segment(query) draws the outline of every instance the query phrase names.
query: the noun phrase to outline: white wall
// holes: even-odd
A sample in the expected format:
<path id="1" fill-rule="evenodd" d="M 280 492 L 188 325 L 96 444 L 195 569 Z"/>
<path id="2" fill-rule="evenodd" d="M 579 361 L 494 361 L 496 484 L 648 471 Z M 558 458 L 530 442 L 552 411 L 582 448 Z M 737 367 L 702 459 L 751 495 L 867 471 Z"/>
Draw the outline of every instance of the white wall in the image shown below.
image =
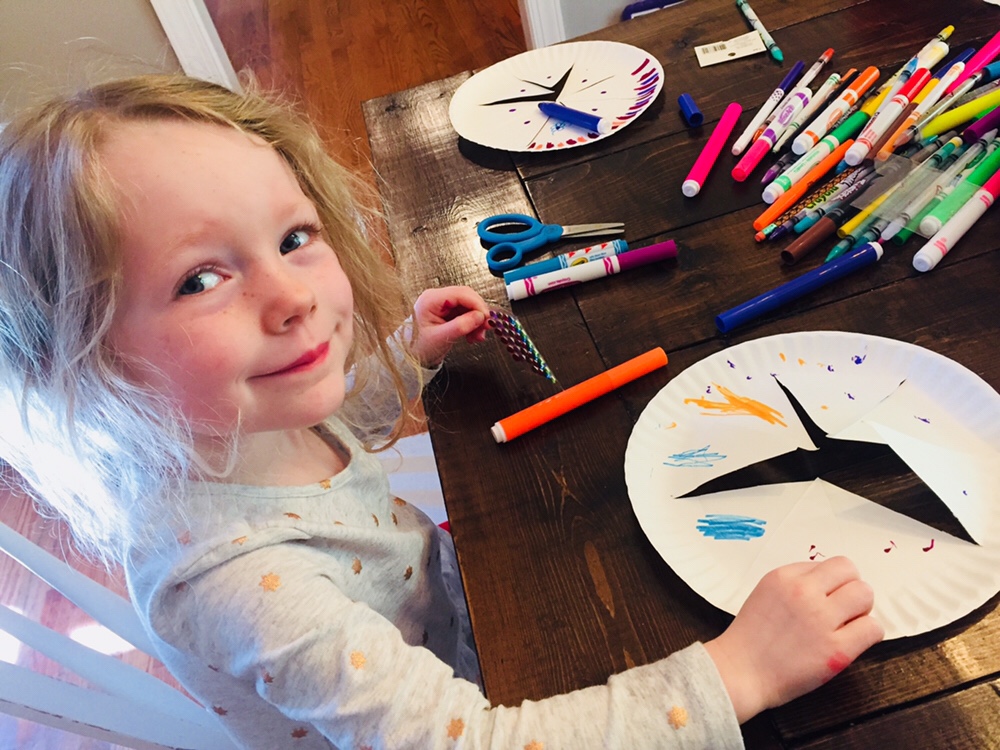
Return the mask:
<path id="1" fill-rule="evenodd" d="M 181 68 L 149 0 L 0 0 L 0 122 L 10 118 L 13 112 L 31 102 L 58 92 L 128 75 L 141 73 L 180 72 Z"/>
<path id="2" fill-rule="evenodd" d="M 567 39 L 586 34 L 619 22 L 623 9 L 634 0 L 560 0 L 561 7 Z"/>

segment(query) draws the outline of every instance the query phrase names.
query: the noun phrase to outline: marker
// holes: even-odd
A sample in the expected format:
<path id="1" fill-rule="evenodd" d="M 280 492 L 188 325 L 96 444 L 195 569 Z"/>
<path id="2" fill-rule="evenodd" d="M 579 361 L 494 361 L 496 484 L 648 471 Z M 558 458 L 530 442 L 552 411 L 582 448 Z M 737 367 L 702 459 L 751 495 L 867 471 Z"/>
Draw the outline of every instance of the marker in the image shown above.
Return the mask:
<path id="1" fill-rule="evenodd" d="M 961 175 L 980 154 L 984 152 L 987 144 L 995 138 L 997 131 L 993 130 L 978 142 L 970 146 L 959 156 L 909 205 L 905 207 L 899 218 L 906 219 L 905 224 L 900 226 L 893 222 L 885 229 L 881 238 L 890 239 L 897 245 L 904 244 L 917 230 L 921 222 L 954 188 L 961 180 Z"/>
<path id="2" fill-rule="evenodd" d="M 868 243 L 829 263 L 824 264 L 774 289 L 722 313 L 716 317 L 716 325 L 720 332 L 727 333 L 735 328 L 800 297 L 878 261 L 882 257 L 883 249 L 879 243 Z"/>
<path id="3" fill-rule="evenodd" d="M 569 388 L 497 422 L 491 428 L 491 434 L 497 443 L 506 443 L 572 410 L 666 365 L 668 360 L 665 350 L 658 347 Z"/>
<path id="4" fill-rule="evenodd" d="M 996 148 L 980 162 L 967 178 L 956 186 L 949 195 L 936 206 L 921 222 L 919 227 L 922 234 L 929 236 L 935 235 L 952 216 L 1000 169 L 1000 148 Z"/>
<path id="5" fill-rule="evenodd" d="M 954 215 L 940 230 L 931 237 L 925 245 L 918 250 L 913 259 L 913 267 L 922 273 L 932 270 L 979 219 L 993 203 L 1000 188 L 1000 171 L 991 177 Z"/>
<path id="6" fill-rule="evenodd" d="M 858 164 L 866 157 L 876 144 L 890 129 L 896 120 L 910 103 L 910 98 L 918 92 L 927 82 L 930 78 L 930 71 L 926 68 L 919 68 L 909 79 L 869 122 L 845 156 L 847 164 L 853 166 Z"/>
<path id="7" fill-rule="evenodd" d="M 980 139 L 985 133 L 1000 126 L 1000 107 L 988 113 L 971 125 L 962 131 L 962 140 L 966 143 L 973 143 Z"/>
<path id="8" fill-rule="evenodd" d="M 853 142 L 849 139 L 839 146 L 814 167 L 786 192 L 779 197 L 755 220 L 753 225 L 758 231 L 771 222 L 794 204 L 808 190 L 820 180 L 841 161 Z"/>
<path id="9" fill-rule="evenodd" d="M 920 127 L 920 136 L 924 138 L 944 132 L 963 124 L 1000 105 L 1000 89 L 995 89 L 964 104 L 944 112 Z"/>
<path id="10" fill-rule="evenodd" d="M 509 300 L 520 300 L 556 289 L 616 274 L 632 268 L 677 257 L 677 249 L 673 239 L 664 242 L 633 250 L 619 255 L 606 257 L 597 262 L 589 262 L 542 274 L 537 276 L 520 279 L 505 285 Z"/>
<path id="11" fill-rule="evenodd" d="M 772 149 L 773 153 L 780 151 L 789 140 L 809 121 L 820 106 L 824 104 L 841 81 L 840 73 L 833 73 L 827 78 L 807 104 L 788 125 Z M 852 70 L 850 74 L 854 74 L 857 70 Z"/>
<path id="12" fill-rule="evenodd" d="M 935 167 L 944 171 L 930 175 L 930 179 L 904 206 L 892 219 L 879 238 L 882 243 L 890 240 L 906 227 L 909 222 L 952 180 L 979 151 L 985 148 L 986 141 L 980 141 L 952 160 L 953 153 L 961 144 L 961 139 L 956 137 L 950 140 L 933 158 L 942 155 Z"/>
<path id="13" fill-rule="evenodd" d="M 771 123 L 789 100 L 792 95 L 808 86 L 827 62 L 831 59 L 834 53 L 834 48 L 828 48 L 817 60 L 803 75 L 796 87 L 787 93 L 784 98 L 762 125 L 755 134 L 754 139 L 755 141 L 760 135 Z"/>
<path id="14" fill-rule="evenodd" d="M 801 60 L 796 63 L 764 103 L 731 148 L 734 156 L 739 156 L 750 142 L 757 129 L 781 102 L 804 68 L 804 64 Z"/>
<path id="15" fill-rule="evenodd" d="M 767 30 L 749 5 L 745 0 L 736 0 L 736 5 L 746 18 L 750 24 L 760 35 L 767 49 L 773 58 L 778 62 L 783 62 L 783 54 Z"/>
<path id="16" fill-rule="evenodd" d="M 843 142 L 856 136 L 868 119 L 867 115 L 860 113 L 855 113 L 842 125 L 826 136 L 794 164 L 772 182 L 766 186 L 762 194 L 763 200 L 767 203 L 772 203 L 785 192 L 790 189 L 801 179 L 806 176 L 811 169 L 839 147 Z"/>
<path id="17" fill-rule="evenodd" d="M 590 132 L 595 132 L 602 135 L 610 133 L 612 129 L 612 123 L 610 119 L 601 117 L 552 102 L 539 102 L 538 106 L 542 113 L 547 116 L 584 129 Z"/>
<path id="18" fill-rule="evenodd" d="M 969 61 L 965 69 L 965 73 L 955 80 L 945 92 L 947 94 L 952 92 L 968 77 L 978 72 L 996 58 L 1000 51 L 1000 32 L 997 32 Z"/>
<path id="19" fill-rule="evenodd" d="M 920 93 L 922 97 L 910 114 L 887 141 L 883 148 L 875 157 L 880 160 L 885 160 L 891 152 L 909 142 L 913 137 L 916 131 L 915 125 L 939 100 L 947 87 L 966 67 L 962 61 L 953 64 L 943 76 L 927 85 Z"/>
<path id="20" fill-rule="evenodd" d="M 682 186 L 682 193 L 687 197 L 693 197 L 698 194 L 709 172 L 716 161 L 726 141 L 733 130 L 742 111 L 741 104 L 734 102 L 728 105 L 722 117 L 716 126 L 700 154 L 696 160 Z"/>
<path id="21" fill-rule="evenodd" d="M 581 249 L 567 252 L 546 260 L 529 264 L 504 272 L 503 276 L 505 284 L 520 279 L 539 275 L 612 256 L 627 252 L 629 247 L 624 240 L 617 239 Z"/>
<path id="22" fill-rule="evenodd" d="M 813 93 L 807 88 L 798 87 L 773 124 L 768 126 L 732 170 L 732 178 L 740 182 L 744 181 L 758 165 L 774 144 L 784 128 L 807 103 Z"/>
<path id="23" fill-rule="evenodd" d="M 814 121 L 807 130 L 797 136 L 793 142 L 792 149 L 795 153 L 804 154 L 811 148 L 836 125 L 870 88 L 877 80 L 879 76 L 879 69 L 873 65 L 863 71 L 845 91 L 840 94 Z"/>

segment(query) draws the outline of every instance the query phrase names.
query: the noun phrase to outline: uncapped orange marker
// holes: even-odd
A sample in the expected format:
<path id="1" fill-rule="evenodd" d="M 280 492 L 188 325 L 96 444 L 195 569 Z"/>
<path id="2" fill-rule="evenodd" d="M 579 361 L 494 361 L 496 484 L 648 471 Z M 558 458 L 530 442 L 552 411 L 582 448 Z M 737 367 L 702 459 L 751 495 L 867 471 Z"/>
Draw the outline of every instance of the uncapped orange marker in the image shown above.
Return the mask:
<path id="1" fill-rule="evenodd" d="M 497 422 L 491 427 L 491 433 L 498 444 L 507 442 L 613 390 L 666 365 L 668 360 L 664 350 L 658 347 L 599 374 Z"/>

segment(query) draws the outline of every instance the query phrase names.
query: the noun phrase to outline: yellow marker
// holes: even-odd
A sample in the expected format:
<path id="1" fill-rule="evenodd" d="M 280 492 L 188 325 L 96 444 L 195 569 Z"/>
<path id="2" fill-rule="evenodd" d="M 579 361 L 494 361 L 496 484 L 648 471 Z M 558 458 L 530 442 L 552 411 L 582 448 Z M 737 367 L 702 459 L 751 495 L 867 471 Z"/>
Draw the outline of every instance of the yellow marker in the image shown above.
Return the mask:
<path id="1" fill-rule="evenodd" d="M 976 118 L 982 114 L 1000 105 L 1000 89 L 996 89 L 961 106 L 945 112 L 929 122 L 920 130 L 920 138 L 924 139 L 948 131 Z"/>

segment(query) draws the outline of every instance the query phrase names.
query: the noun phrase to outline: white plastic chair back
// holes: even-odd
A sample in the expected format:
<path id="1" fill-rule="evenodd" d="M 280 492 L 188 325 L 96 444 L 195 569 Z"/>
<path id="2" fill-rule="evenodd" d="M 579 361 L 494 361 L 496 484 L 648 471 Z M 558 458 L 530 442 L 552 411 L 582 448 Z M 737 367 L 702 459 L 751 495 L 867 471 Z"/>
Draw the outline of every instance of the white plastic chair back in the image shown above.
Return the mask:
<path id="1" fill-rule="evenodd" d="M 214 716 L 185 695 L 155 677 L 110 656 L 95 651 L 0 604 L 0 629 L 84 678 L 95 688 L 82 688 L 0 660 L 0 712 L 81 735 L 139 749 L 182 748 L 192 750 L 229 750 L 235 747 Z M 98 622 L 148 655 L 156 654 L 134 610 L 126 600 L 82 574 L 0 522 L 0 548 Z"/>

